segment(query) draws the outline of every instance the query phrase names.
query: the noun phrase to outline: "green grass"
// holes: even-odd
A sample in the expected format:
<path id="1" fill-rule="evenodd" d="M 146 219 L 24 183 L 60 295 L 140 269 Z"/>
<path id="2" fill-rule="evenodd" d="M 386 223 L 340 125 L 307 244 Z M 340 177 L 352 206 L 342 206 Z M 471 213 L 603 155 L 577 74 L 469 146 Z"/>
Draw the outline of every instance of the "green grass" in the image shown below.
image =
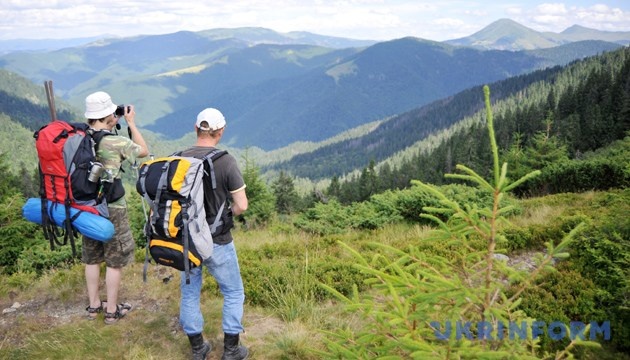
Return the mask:
<path id="1" fill-rule="evenodd" d="M 323 237 L 303 233 L 285 224 L 262 229 L 235 232 L 235 236 L 246 288 L 243 343 L 251 349 L 252 359 L 319 359 L 312 350 L 324 349 L 324 331 L 359 328 L 364 320 L 347 311 L 317 285 L 321 280 L 338 289 L 355 282 L 361 287 L 361 276 L 353 272 L 352 259 L 339 245 L 339 240 L 367 254 L 374 251 L 367 243 L 376 242 L 402 248 L 420 246 L 429 228 L 424 225 L 394 224 L 373 231 L 354 231 Z M 136 263 L 125 269 L 120 299 L 134 304 L 135 309 L 114 326 L 104 325 L 102 313 L 96 321 L 85 320 L 87 301 L 82 264 L 50 271 L 39 277 L 28 272 L 0 276 L 0 309 L 8 309 L 15 302 L 22 304 L 18 311 L 0 316 L 0 359 L 188 359 L 189 344 L 178 323 L 179 299 L 179 273 L 169 268 L 150 265 L 146 284 L 142 279 L 144 250 L 138 249 Z M 604 193 L 565 194 L 521 201 L 524 212 L 510 219 L 510 223 L 521 228 L 547 229 L 543 234 L 552 234 L 578 215 L 599 222 L 598 218 L 621 218 L 618 212 L 628 207 L 619 202 L 628 196 L 628 190 Z M 215 347 L 208 359 L 220 359 L 222 343 L 221 316 L 222 301 L 213 279 L 206 274 L 201 307 L 205 316 L 204 334 Z M 611 358 L 624 356 L 601 351 L 598 356 Z M 101 288 L 104 294 L 104 279 Z"/>

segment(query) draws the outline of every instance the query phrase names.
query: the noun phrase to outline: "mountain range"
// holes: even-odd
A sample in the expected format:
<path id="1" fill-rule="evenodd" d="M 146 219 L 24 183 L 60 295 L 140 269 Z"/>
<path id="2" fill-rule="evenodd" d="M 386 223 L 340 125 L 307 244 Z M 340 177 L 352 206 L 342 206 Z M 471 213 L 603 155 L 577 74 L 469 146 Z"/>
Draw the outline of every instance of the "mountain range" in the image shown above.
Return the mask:
<path id="1" fill-rule="evenodd" d="M 573 25 L 560 33 L 546 32 L 538 32 L 509 19 L 501 19 L 496 21 L 479 31 L 467 37 L 445 41 L 449 44 L 459 46 L 468 46 L 480 49 L 495 50 L 510 50 L 514 51 L 550 48 L 575 42 L 587 40 L 597 40 L 615 43 L 622 45 L 630 45 L 630 32 L 613 32 L 591 29 L 577 25 Z"/>
<path id="2" fill-rule="evenodd" d="M 132 103 L 138 108 L 140 125 L 159 134 L 166 139 L 176 139 L 190 133 L 195 116 L 204 107 L 215 106 L 227 116 L 229 128 L 224 139 L 226 145 L 242 148 L 255 147 L 272 150 L 300 141 L 321 141 L 358 126 L 406 112 L 472 87 L 550 67 L 618 48 L 630 40 L 630 33 L 610 33 L 573 26 L 561 34 L 539 33 L 506 19 L 496 22 L 468 38 L 439 42 L 409 37 L 382 42 L 361 41 L 323 36 L 302 32 L 284 34 L 261 28 L 215 29 L 197 32 L 178 32 L 172 34 L 103 39 L 83 45 L 50 51 L 31 52 L 19 51 L 0 56 L 0 67 L 23 76 L 36 83 L 54 79 L 56 93 L 77 109 L 82 109 L 84 96 L 96 90 L 107 90 L 117 103 Z M 514 44 L 510 50 L 487 50 L 504 47 L 507 43 Z"/>

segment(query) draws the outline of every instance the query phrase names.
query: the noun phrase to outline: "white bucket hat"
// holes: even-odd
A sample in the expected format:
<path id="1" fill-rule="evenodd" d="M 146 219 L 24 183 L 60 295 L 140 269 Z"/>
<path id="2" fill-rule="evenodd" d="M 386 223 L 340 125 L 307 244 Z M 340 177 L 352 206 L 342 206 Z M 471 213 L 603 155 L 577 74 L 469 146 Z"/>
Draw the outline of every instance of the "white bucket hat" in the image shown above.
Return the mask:
<path id="1" fill-rule="evenodd" d="M 112 101 L 110 95 L 104 92 L 100 91 L 91 94 L 86 97 L 85 102 L 86 108 L 85 117 L 88 119 L 101 119 L 106 117 L 114 113 L 117 107 Z"/>
<path id="2" fill-rule="evenodd" d="M 226 125 L 225 119 L 222 113 L 218 110 L 214 108 L 206 108 L 198 114 L 196 123 L 196 127 L 201 130 L 210 131 L 215 131 L 222 128 Z M 200 124 L 204 121 L 208 123 L 208 127 L 202 126 Z"/>

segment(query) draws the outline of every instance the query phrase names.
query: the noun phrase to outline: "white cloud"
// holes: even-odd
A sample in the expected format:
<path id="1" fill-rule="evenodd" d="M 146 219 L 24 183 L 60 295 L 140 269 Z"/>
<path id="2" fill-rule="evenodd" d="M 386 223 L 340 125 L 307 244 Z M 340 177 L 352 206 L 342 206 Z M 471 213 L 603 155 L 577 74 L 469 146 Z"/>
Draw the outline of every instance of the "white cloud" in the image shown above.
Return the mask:
<path id="1" fill-rule="evenodd" d="M 509 15 L 517 16 L 522 14 L 525 11 L 520 7 L 510 7 L 506 8 L 506 14 Z"/>
<path id="2" fill-rule="evenodd" d="M 453 27 L 462 26 L 466 24 L 462 21 L 463 20 L 452 18 L 441 18 L 433 21 L 433 24 L 441 26 Z"/>
<path id="3" fill-rule="evenodd" d="M 539 5 L 536 7 L 536 11 L 543 14 L 544 15 L 562 15 L 567 14 L 568 10 L 567 10 L 565 5 L 561 3 L 546 3 Z"/>
<path id="4" fill-rule="evenodd" d="M 498 0 L 490 4 L 477 0 L 448 0 L 440 1 L 418 0 L 184 0 L 177 1 L 137 0 L 123 1 L 93 0 L 1 0 L 0 13 L 0 39 L 25 38 L 60 38 L 83 37 L 111 34 L 124 36 L 167 33 L 183 30 L 196 31 L 220 27 L 232 28 L 249 26 L 264 27 L 283 32 L 303 30 L 326 35 L 381 40 L 411 36 L 440 41 L 469 35 L 501 18 L 510 18 L 537 31 L 561 31 L 574 24 L 613 31 L 630 31 L 630 2 L 614 0 L 581 0 L 580 4 L 590 1 L 597 1 L 580 7 L 567 2 L 534 3 L 530 0 L 512 0 L 504 4 Z"/>

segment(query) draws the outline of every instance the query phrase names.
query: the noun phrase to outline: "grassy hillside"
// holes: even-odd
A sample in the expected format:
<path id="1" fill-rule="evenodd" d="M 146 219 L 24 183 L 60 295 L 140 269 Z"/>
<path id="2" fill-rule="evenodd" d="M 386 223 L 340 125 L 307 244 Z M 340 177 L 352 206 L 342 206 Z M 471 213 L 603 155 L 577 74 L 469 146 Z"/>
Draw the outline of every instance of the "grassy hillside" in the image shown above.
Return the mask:
<path id="1" fill-rule="evenodd" d="M 315 282 L 322 281 L 344 292 L 351 290 L 351 283 L 356 282 L 362 289 L 360 272 L 353 270 L 350 254 L 339 246 L 338 240 L 368 255 L 377 250 L 368 246 L 369 241 L 403 248 L 421 246 L 429 230 L 426 226 L 400 223 L 383 227 L 377 230 L 348 230 L 340 234 L 320 236 L 303 233 L 284 221 L 259 230 L 237 231 L 235 236 L 245 283 L 247 301 L 244 320 L 246 331 L 242 340 L 252 351 L 252 359 L 321 359 L 309 349 L 325 349 L 322 330 L 359 326 L 362 321 L 351 312 L 344 312 L 342 306 L 319 289 Z M 135 264 L 125 270 L 121 298 L 134 304 L 135 309 L 115 326 L 104 326 L 101 315 L 97 321 L 86 321 L 85 315 L 86 298 L 82 265 L 72 265 L 47 272 L 40 277 L 26 271 L 0 277 L 0 309 L 7 309 L 19 302 L 16 310 L 0 316 L 0 358 L 23 359 L 43 358 L 60 359 L 188 359 L 188 342 L 178 325 L 178 275 L 169 268 L 150 266 L 147 284 L 142 282 L 142 264 L 144 252 L 138 249 Z M 535 257 L 543 252 L 542 241 L 554 240 L 564 231 L 561 227 L 577 215 L 587 220 L 591 227 L 610 226 L 612 221 L 620 221 L 616 226 L 628 236 L 628 219 L 613 215 L 630 212 L 630 192 L 620 191 L 565 194 L 519 201 L 520 214 L 510 217 L 511 228 L 520 230 L 523 235 L 528 231 L 535 237 L 508 253 L 511 266 L 529 268 L 535 264 Z M 219 359 L 221 342 L 220 316 L 221 298 L 217 294 L 216 284 L 206 275 L 202 308 L 206 317 L 205 334 L 215 347 L 209 359 Z M 572 257 L 556 265 L 562 278 L 569 282 L 569 277 L 586 282 L 574 289 L 578 301 L 600 301 L 583 292 L 597 279 L 578 277 L 581 245 L 571 248 Z M 628 355 L 605 349 L 581 350 L 580 359 L 629 359 Z M 571 299 L 557 298 L 555 308 L 571 306 Z M 618 251 L 629 252 L 627 236 Z"/>
<path id="2" fill-rule="evenodd" d="M 486 88 L 487 126 L 494 165 L 487 178 L 463 166 L 453 178 L 477 185 L 453 184 L 437 187 L 416 182 L 413 188 L 374 195 L 367 201 L 344 206 L 333 200 L 316 204 L 297 215 L 275 215 L 269 223 L 252 228 L 240 224 L 234 232 L 246 291 L 245 343 L 251 347 L 253 359 L 376 358 L 387 355 L 408 358 L 412 355 L 451 353 L 472 358 L 531 354 L 538 358 L 565 358 L 570 354 L 581 359 L 628 359 L 628 299 L 630 268 L 630 190 L 627 186 L 605 191 L 591 191 L 518 199 L 508 194 L 523 180 L 507 175 L 508 164 L 500 167 L 488 92 Z M 168 268 L 151 267 L 147 284 L 142 283 L 141 269 L 145 251 L 137 249 L 136 262 L 126 272 L 121 297 L 137 307 L 115 327 L 83 320 L 85 301 L 82 267 L 72 260 L 67 246 L 51 253 L 36 226 L 23 220 L 18 211 L 24 199 L 4 182 L 0 184 L 0 267 L 0 306 L 5 310 L 1 322 L 0 356 L 8 358 L 185 358 L 188 354 L 187 340 L 177 324 L 177 274 Z M 556 342 L 549 333 L 536 341 L 501 338 L 494 341 L 437 340 L 431 321 L 455 320 L 474 321 L 483 319 L 556 322 L 610 322 L 611 339 L 593 338 L 591 342 L 572 341 L 566 336 Z M 221 342 L 218 288 L 209 277 L 205 278 L 203 309 L 209 314 L 204 331 L 217 349 Z M 138 245 L 142 245 L 143 212 L 139 196 L 131 190 L 128 195 L 132 228 Z M 588 159 L 613 156 L 628 162 L 626 140 L 592 155 Z M 536 170 L 522 179 L 540 174 Z M 211 358 L 220 356 L 220 348 Z"/>

